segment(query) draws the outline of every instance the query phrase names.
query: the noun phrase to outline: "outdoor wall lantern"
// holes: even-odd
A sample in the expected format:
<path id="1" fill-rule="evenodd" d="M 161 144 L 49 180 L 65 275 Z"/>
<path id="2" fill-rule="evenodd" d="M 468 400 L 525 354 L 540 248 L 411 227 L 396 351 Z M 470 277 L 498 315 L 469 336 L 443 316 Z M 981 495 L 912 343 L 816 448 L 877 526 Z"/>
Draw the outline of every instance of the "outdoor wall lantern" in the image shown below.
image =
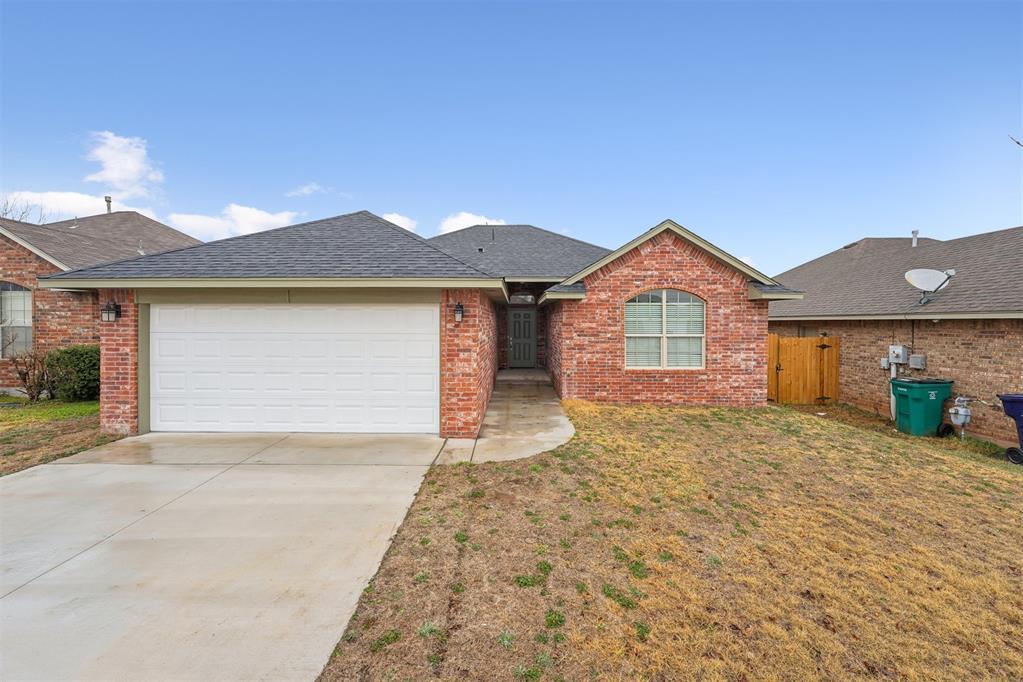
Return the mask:
<path id="1" fill-rule="evenodd" d="M 454 318 L 456 323 L 460 323 L 463 319 L 464 313 L 464 307 L 462 303 L 457 303 L 454 307 Z"/>
<path id="2" fill-rule="evenodd" d="M 113 301 L 108 301 L 101 310 L 101 320 L 104 322 L 113 322 L 120 318 L 121 314 L 121 306 L 117 303 Z"/>

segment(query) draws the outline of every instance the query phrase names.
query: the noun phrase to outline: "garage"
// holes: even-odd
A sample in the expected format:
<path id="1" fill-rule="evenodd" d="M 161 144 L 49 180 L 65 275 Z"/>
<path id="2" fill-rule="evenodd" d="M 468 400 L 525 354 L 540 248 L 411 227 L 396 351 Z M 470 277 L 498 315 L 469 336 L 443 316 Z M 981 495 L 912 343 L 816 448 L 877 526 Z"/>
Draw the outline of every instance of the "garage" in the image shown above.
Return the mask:
<path id="1" fill-rule="evenodd" d="M 150 428 L 154 431 L 433 433 L 439 432 L 439 387 L 440 325 L 438 304 L 154 304 L 150 306 L 149 361 Z"/>

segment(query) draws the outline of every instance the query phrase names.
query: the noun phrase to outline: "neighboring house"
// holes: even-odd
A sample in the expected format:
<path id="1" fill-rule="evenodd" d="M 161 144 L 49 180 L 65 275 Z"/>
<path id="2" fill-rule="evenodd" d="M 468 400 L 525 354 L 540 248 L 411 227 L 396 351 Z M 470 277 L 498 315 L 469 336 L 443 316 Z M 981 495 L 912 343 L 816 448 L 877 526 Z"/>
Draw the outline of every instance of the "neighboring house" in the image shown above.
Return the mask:
<path id="1" fill-rule="evenodd" d="M 614 252 L 530 226 L 479 226 L 427 240 L 365 211 L 51 276 L 45 287 L 98 290 L 102 306 L 119 310 L 119 319 L 100 325 L 102 362 L 101 419 L 104 430 L 122 433 L 153 431 L 280 431 L 427 432 L 449 437 L 475 437 L 479 431 L 499 366 L 546 367 L 561 396 L 630 402 L 755 405 L 766 400 L 767 301 L 799 295 L 668 220 Z"/>
<path id="2" fill-rule="evenodd" d="M 99 310 L 96 291 L 38 290 L 37 283 L 39 277 L 135 256 L 198 244 L 198 240 L 135 212 L 114 212 L 41 225 L 0 218 L 0 391 L 16 389 L 18 384 L 10 359 L 12 355 L 34 348 L 45 350 L 78 343 L 96 343 L 99 339 Z"/>
<path id="3" fill-rule="evenodd" d="M 952 395 L 965 394 L 993 402 L 991 406 L 975 403 L 970 432 L 998 440 L 1015 440 L 1015 427 L 995 401 L 995 394 L 1023 391 L 1023 226 L 947 241 L 919 238 L 865 238 L 777 276 L 781 283 L 805 291 L 804 299 L 770 303 L 770 331 L 776 334 L 798 336 L 830 335 L 840 337 L 839 400 L 884 414 L 889 414 L 889 372 L 879 365 L 890 344 L 904 344 L 926 357 L 926 369 L 917 370 L 900 365 L 900 376 L 949 378 L 955 382 Z M 909 285 L 903 274 L 915 267 L 957 271 L 948 286 L 920 304 L 921 292 Z"/>

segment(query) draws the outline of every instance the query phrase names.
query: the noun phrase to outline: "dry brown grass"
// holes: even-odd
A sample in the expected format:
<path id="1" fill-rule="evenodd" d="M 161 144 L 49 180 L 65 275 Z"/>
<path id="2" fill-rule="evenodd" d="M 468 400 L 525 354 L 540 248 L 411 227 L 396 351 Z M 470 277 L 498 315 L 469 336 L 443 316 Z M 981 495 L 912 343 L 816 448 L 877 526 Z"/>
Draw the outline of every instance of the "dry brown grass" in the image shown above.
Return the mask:
<path id="1" fill-rule="evenodd" d="M 40 464 L 46 463 L 116 439 L 99 433 L 98 402 L 68 403 L 45 401 L 34 404 L 27 404 L 7 398 L 4 402 L 15 405 L 0 407 L 0 477 Z"/>
<path id="2" fill-rule="evenodd" d="M 519 462 L 433 469 L 323 675 L 323 679 L 771 679 L 877 677 L 916 679 L 1023 679 L 1023 471 L 984 455 L 949 447 L 945 441 L 904 439 L 782 408 L 743 410 L 603 406 L 569 401 L 577 438 L 558 450 Z"/>

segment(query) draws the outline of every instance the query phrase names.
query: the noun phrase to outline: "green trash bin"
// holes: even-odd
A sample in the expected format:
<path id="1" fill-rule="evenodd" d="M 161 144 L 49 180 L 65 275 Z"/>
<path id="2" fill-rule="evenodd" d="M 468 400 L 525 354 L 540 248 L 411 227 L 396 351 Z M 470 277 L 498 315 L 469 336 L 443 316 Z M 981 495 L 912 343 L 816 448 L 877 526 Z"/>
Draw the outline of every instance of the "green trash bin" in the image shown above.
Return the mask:
<path id="1" fill-rule="evenodd" d="M 943 420 L 943 402 L 950 397 L 953 381 L 936 379 L 893 378 L 891 382 L 891 389 L 896 401 L 896 424 L 899 431 L 913 435 L 925 435 L 936 436 Z"/>

